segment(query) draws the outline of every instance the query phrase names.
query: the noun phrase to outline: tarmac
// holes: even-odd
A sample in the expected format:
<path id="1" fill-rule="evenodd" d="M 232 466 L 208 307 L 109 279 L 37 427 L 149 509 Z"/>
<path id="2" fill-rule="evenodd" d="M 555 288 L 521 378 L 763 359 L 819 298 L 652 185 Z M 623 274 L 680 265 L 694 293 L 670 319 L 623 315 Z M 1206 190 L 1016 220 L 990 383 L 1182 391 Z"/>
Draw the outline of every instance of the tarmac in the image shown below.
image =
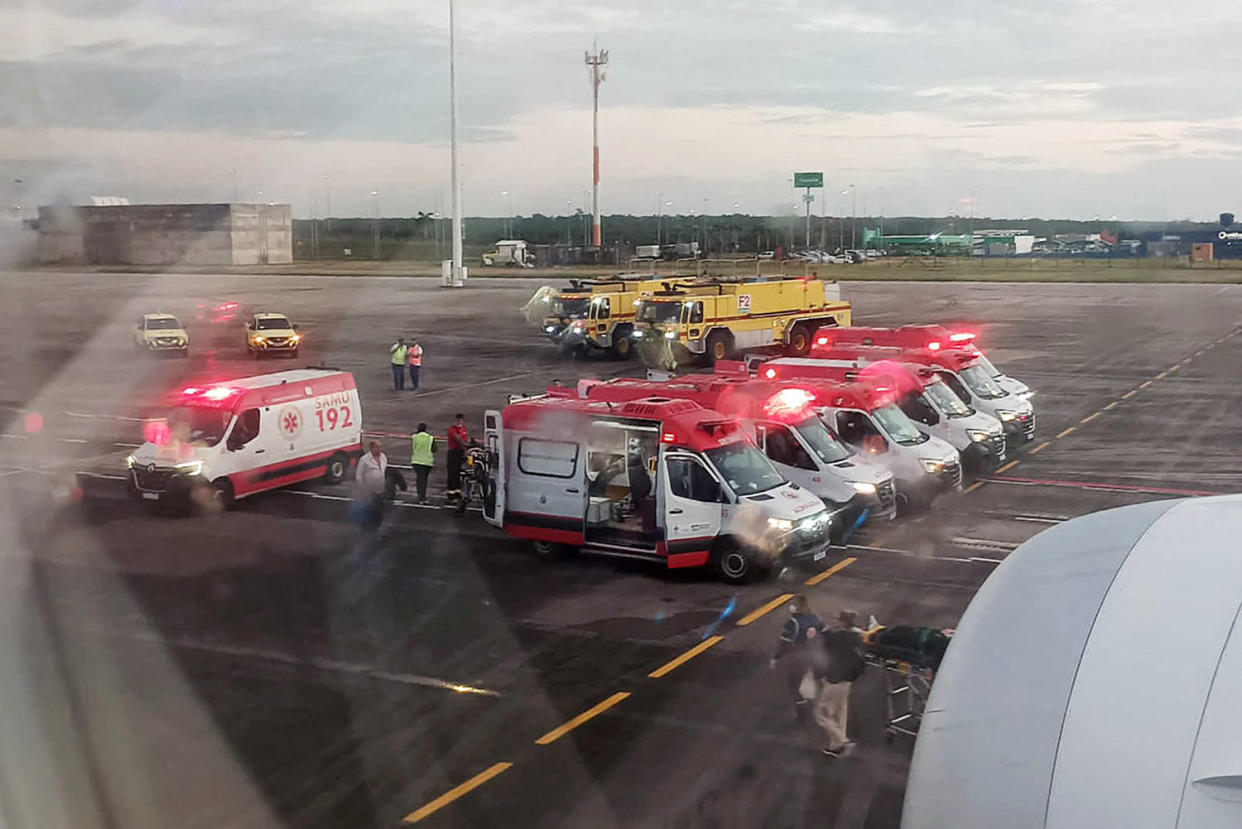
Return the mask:
<path id="1" fill-rule="evenodd" d="M 938 501 L 929 513 L 862 528 L 816 569 L 732 588 L 699 571 L 665 571 L 644 563 L 579 556 L 545 559 L 469 514 L 399 502 L 374 540 L 347 521 L 348 488 L 311 485 L 260 495 L 223 514 L 178 517 L 145 510 L 124 497 L 123 462 L 168 389 L 320 362 L 355 373 L 367 424 L 395 463 L 408 461 L 408 432 L 421 419 L 441 434 L 459 410 L 472 430 L 513 392 L 538 392 L 551 382 L 642 373 L 639 365 L 598 358 L 566 362 L 517 311 L 543 280 L 477 278 L 457 291 L 431 281 L 380 277 L 80 274 L 60 271 L 0 274 L 0 528 L 6 538 L 1 646 L 5 661 L 6 786 L 0 792 L 0 815 L 25 825 L 385 827 L 416 820 L 431 826 L 898 826 L 913 739 L 886 740 L 882 677 L 872 669 L 854 685 L 850 724 L 860 749 L 846 760 L 825 759 L 815 727 L 794 721 L 779 673 L 767 668 L 790 593 L 805 592 L 821 616 L 846 606 L 890 624 L 955 626 L 979 586 L 1014 548 L 1046 527 L 1100 509 L 1149 500 L 1235 491 L 1242 467 L 1236 367 L 1242 357 L 1242 286 L 1199 285 L 850 283 L 844 288 L 859 324 L 942 322 L 971 326 L 995 363 L 1036 390 L 1037 437 L 1003 468 Z M 307 337 L 297 362 L 246 358 L 241 318 L 256 311 L 287 312 Z M 191 358 L 171 361 L 133 352 L 132 324 L 146 311 L 175 312 L 190 329 Z M 426 351 L 419 392 L 392 390 L 387 349 L 397 335 L 416 335 Z"/>

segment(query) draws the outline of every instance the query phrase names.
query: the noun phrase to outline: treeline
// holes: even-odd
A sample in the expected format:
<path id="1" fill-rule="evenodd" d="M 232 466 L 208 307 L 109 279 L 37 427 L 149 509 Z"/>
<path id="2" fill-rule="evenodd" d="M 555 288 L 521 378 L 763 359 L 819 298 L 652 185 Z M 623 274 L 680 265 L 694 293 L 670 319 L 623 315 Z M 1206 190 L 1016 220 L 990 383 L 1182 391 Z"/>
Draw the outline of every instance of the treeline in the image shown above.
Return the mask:
<path id="1" fill-rule="evenodd" d="M 784 248 L 801 249 L 807 246 L 806 217 L 781 217 L 729 214 L 699 216 L 685 215 L 655 216 L 605 215 L 602 219 L 605 248 L 625 248 L 658 242 L 697 242 L 707 254 L 753 253 Z M 451 221 L 424 215 L 407 218 L 341 218 L 293 221 L 295 255 L 301 258 L 435 259 L 448 257 Z M 810 247 L 828 249 L 861 244 L 863 228 L 883 228 L 885 235 L 960 234 L 986 229 L 1026 230 L 1040 237 L 1064 233 L 1115 233 L 1120 239 L 1133 238 L 1143 231 L 1166 230 L 1171 232 L 1214 228 L 1217 223 L 1084 221 L 1061 219 L 996 219 L 988 217 L 827 217 L 810 217 Z M 463 220 L 464 243 L 470 256 L 479 254 L 505 238 L 522 239 L 531 244 L 588 244 L 590 237 L 590 215 L 580 213 L 566 216 L 468 217 Z"/>

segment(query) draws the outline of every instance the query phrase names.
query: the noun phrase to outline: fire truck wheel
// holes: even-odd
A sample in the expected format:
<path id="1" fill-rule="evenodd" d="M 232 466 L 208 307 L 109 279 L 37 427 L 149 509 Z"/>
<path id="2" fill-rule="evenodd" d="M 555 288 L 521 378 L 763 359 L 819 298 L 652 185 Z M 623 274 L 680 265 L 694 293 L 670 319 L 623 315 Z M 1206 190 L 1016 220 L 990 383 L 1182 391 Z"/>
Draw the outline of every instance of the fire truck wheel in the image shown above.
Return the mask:
<path id="1" fill-rule="evenodd" d="M 797 323 L 791 331 L 789 342 L 789 351 L 794 356 L 804 356 L 810 352 L 812 337 L 809 329 L 804 323 Z"/>
<path id="2" fill-rule="evenodd" d="M 734 343 L 731 335 L 721 331 L 715 331 L 708 336 L 705 351 L 706 355 L 711 363 L 729 359 L 734 354 Z"/>
<path id="3" fill-rule="evenodd" d="M 633 344 L 630 338 L 631 330 L 630 326 L 618 326 L 613 336 L 611 351 L 614 358 L 620 360 L 627 360 L 633 355 Z"/>
<path id="4" fill-rule="evenodd" d="M 717 573 L 722 580 L 732 584 L 739 584 L 747 582 L 752 576 L 757 568 L 751 556 L 735 542 L 726 540 L 718 542 L 712 554 L 712 563 Z"/>
<path id="5" fill-rule="evenodd" d="M 330 457 L 325 472 L 324 477 L 327 482 L 333 484 L 341 482 L 344 478 L 348 468 L 348 460 L 344 454 L 338 452 Z"/>

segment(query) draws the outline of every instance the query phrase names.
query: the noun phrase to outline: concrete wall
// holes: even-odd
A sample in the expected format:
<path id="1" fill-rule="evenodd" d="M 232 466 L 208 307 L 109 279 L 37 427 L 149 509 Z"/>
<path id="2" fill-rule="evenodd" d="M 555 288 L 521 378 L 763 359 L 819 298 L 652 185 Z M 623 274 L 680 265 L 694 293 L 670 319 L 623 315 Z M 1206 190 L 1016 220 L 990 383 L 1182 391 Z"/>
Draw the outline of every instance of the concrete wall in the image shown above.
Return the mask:
<path id="1" fill-rule="evenodd" d="M 292 262 L 291 208 L 287 205 L 217 204 L 186 204 L 182 205 L 74 206 L 40 208 L 39 262 L 94 265 L 223 265 Z"/>
<path id="2" fill-rule="evenodd" d="M 291 207 L 286 205 L 237 204 L 232 206 L 231 240 L 232 244 L 232 264 L 242 265 L 257 264 L 280 264 L 292 262 L 292 230 Z"/>

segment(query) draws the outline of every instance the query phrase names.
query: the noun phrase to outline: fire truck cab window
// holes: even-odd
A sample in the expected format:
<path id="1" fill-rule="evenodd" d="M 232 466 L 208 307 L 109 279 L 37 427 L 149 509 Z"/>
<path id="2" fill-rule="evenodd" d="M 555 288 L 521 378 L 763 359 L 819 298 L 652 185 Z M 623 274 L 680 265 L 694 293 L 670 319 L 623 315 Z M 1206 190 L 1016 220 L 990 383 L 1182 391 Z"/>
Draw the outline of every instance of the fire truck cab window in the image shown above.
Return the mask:
<path id="1" fill-rule="evenodd" d="M 703 302 L 695 302 L 691 308 L 689 322 L 692 324 L 699 324 L 703 322 L 704 316 Z"/>

